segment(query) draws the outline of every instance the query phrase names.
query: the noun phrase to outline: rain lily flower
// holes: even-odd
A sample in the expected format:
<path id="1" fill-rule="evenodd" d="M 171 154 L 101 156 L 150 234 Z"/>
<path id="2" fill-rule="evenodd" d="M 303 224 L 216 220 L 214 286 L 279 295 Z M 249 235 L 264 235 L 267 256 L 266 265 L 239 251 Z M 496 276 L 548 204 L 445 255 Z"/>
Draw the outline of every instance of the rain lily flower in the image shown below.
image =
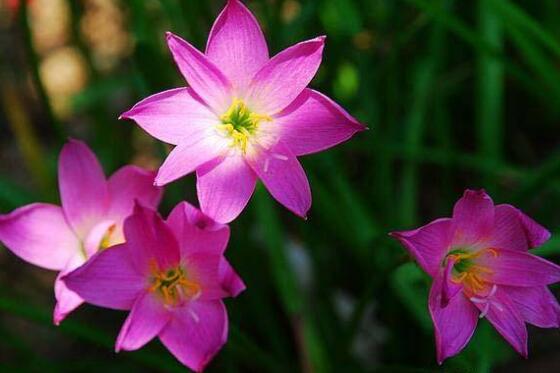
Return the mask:
<path id="1" fill-rule="evenodd" d="M 186 41 L 171 33 L 166 34 L 168 45 L 178 67 L 189 86 L 161 92 L 143 100 L 121 116 L 135 121 L 149 134 L 160 140 L 176 146 L 160 168 L 155 181 L 156 185 L 164 185 L 196 170 L 198 197 L 202 211 L 223 224 L 236 218 L 245 207 L 254 190 L 257 179 L 261 180 L 275 199 L 298 215 L 305 217 L 311 205 L 311 192 L 305 172 L 296 157 L 321 151 L 344 141 L 365 128 L 333 101 L 319 92 L 306 88 L 316 73 L 321 63 L 325 37 L 320 37 L 297 44 L 270 58 L 265 38 L 255 18 L 239 0 L 229 0 L 212 28 L 204 55 Z"/>
<path id="2" fill-rule="evenodd" d="M 139 349 L 156 336 L 181 363 L 196 371 L 201 371 L 226 342 L 228 331 L 228 317 L 222 298 L 239 294 L 245 287 L 223 256 L 229 237 L 229 227 L 214 222 L 186 203 L 182 203 L 173 210 L 166 223 L 156 212 L 138 205 L 132 215 L 124 223 L 126 243 L 100 252 L 87 263 L 62 279 L 67 286 L 91 304 L 119 310 L 131 310 L 117 338 L 116 351 Z"/>
<path id="3" fill-rule="evenodd" d="M 460 352 L 472 337 L 479 318 L 486 318 L 512 347 L 523 356 L 527 356 L 527 323 L 544 328 L 556 328 L 560 326 L 560 306 L 546 285 L 560 281 L 560 267 L 539 257 L 530 254 L 528 250 L 540 245 L 549 239 L 551 233 L 516 208 L 508 204 L 494 205 L 491 199 L 483 190 L 477 191 L 467 190 L 454 207 L 452 218 L 438 219 L 427 225 L 415 230 L 392 233 L 406 248 L 424 271 L 433 278 L 429 299 L 429 309 L 434 325 L 438 363 Z"/>
<path id="4" fill-rule="evenodd" d="M 122 225 L 126 217 L 132 213 L 135 199 L 146 206 L 155 207 L 159 204 L 162 192 L 160 188 L 153 186 L 154 172 L 145 170 L 135 166 L 126 166 L 118 170 L 107 180 L 99 163 L 92 151 L 82 141 L 70 140 L 62 149 L 59 160 L 59 185 L 62 207 L 45 203 L 34 203 L 17 209 L 6 215 L 0 215 L 0 241 L 11 251 L 23 260 L 40 267 L 61 272 L 55 282 L 55 296 L 57 301 L 54 312 L 54 323 L 58 325 L 66 316 L 83 302 L 79 296 L 67 288 L 60 279 L 63 275 L 85 263 L 96 252 L 124 241 Z"/>

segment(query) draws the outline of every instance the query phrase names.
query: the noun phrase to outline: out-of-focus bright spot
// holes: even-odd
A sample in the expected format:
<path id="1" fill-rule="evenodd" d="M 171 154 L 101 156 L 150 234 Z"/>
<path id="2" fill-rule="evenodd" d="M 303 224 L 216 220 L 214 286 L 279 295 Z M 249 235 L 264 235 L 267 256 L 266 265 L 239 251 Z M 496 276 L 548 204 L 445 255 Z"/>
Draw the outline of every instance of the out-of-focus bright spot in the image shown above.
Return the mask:
<path id="1" fill-rule="evenodd" d="M 288 259 L 290 265 L 293 269 L 299 284 L 304 290 L 308 291 L 312 290 L 314 274 L 313 273 L 313 264 L 308 249 L 298 242 L 289 239 L 287 243 Z"/>
<path id="2" fill-rule="evenodd" d="M 351 353 L 366 367 L 376 366 L 381 358 L 382 346 L 388 337 L 388 332 L 378 318 L 376 305 L 373 300 L 367 303 L 358 324 L 357 332 L 352 342 Z M 334 292 L 333 301 L 335 311 L 342 320 L 348 322 L 351 318 L 358 305 L 357 299 L 343 290 Z"/>
<path id="3" fill-rule="evenodd" d="M 358 33 L 354 35 L 353 40 L 353 42 L 356 48 L 360 50 L 367 50 L 372 48 L 373 47 L 374 39 L 373 32 L 366 30 L 363 31 Z"/>
<path id="4" fill-rule="evenodd" d="M 27 3 L 31 3 L 32 0 L 0 0 L 0 10 L 8 9 L 10 11 L 15 14 L 19 9 L 22 2 L 22 1 L 26 1 Z"/>
<path id="5" fill-rule="evenodd" d="M 32 39 L 36 50 L 39 54 L 43 54 L 54 48 L 62 46 L 68 41 L 70 30 L 70 10 L 67 1 L 63 0 L 34 0 L 29 2 L 29 21 L 32 33 Z"/>
<path id="6" fill-rule="evenodd" d="M 292 0 L 288 0 L 283 3 L 281 13 L 281 17 L 283 22 L 285 23 L 289 23 L 293 21 L 300 13 L 301 9 L 301 5 L 298 1 Z"/>
<path id="7" fill-rule="evenodd" d="M 87 0 L 85 3 L 85 11 L 80 23 L 81 31 L 87 44 L 91 48 L 94 65 L 101 70 L 106 71 L 112 69 L 122 58 L 130 53 L 132 48 L 132 43 L 130 35 L 126 30 L 125 19 L 123 13 L 114 0 Z"/>
<path id="8" fill-rule="evenodd" d="M 83 57 L 77 49 L 70 47 L 65 47 L 56 50 L 46 56 L 40 63 L 40 75 L 54 110 L 57 115 L 63 118 L 70 114 L 70 101 L 71 97 L 85 87 L 88 78 L 86 65 Z"/>
<path id="9" fill-rule="evenodd" d="M 359 87 L 359 74 L 355 66 L 349 63 L 344 63 L 338 69 L 334 84 L 334 90 L 335 96 L 339 99 L 343 100 L 347 100 L 355 96 Z"/>
<path id="10" fill-rule="evenodd" d="M 3 1 L 0 1 L 0 6 L 1 8 L 5 8 L 5 7 L 11 10 L 11 11 L 15 11 L 19 8 L 20 2 L 22 0 L 7 0 Z"/>

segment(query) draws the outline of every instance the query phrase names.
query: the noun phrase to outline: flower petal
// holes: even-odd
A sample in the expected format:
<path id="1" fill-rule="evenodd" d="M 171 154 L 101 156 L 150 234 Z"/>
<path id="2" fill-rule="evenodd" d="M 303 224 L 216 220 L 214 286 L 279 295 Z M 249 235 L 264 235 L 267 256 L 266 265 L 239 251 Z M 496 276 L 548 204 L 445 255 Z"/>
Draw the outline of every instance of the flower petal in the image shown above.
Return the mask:
<path id="1" fill-rule="evenodd" d="M 167 36 L 168 46 L 178 67 L 190 86 L 199 97 L 219 115 L 225 112 L 231 103 L 232 97 L 232 88 L 231 84 L 224 74 L 203 54 L 186 41 L 168 31 Z"/>
<path id="2" fill-rule="evenodd" d="M 229 295 L 222 285 L 222 279 L 220 276 L 220 266 L 223 259 L 223 255 L 198 252 L 198 253 L 187 256 L 184 260 L 189 279 L 198 284 L 201 288 L 201 293 L 199 299 L 204 301 L 209 300 L 218 300 Z"/>
<path id="3" fill-rule="evenodd" d="M 185 258 L 196 254 L 203 255 L 217 255 L 222 257 L 219 259 L 218 282 L 227 294 L 220 293 L 220 295 L 228 295 L 234 297 L 245 289 L 245 285 L 226 259 L 222 256 L 227 246 L 230 234 L 229 226 L 223 224 L 217 223 L 193 206 L 186 202 L 181 202 L 172 211 L 167 220 L 167 225 L 170 227 L 178 241 L 181 249 L 181 256 Z M 213 280 L 215 283 L 215 273 L 212 272 Z M 212 265 L 215 264 L 212 259 Z"/>
<path id="4" fill-rule="evenodd" d="M 443 260 L 450 247 L 451 241 L 451 219 L 447 218 L 444 218 L 433 221 L 427 225 L 414 230 L 398 232 L 392 232 L 390 235 L 400 241 L 419 264 L 422 269 L 432 277 L 436 276 Z"/>
<path id="5" fill-rule="evenodd" d="M 215 220 L 222 223 L 228 223 L 236 218 L 246 206 L 254 190 L 256 183 L 256 175 L 246 162 L 242 156 L 235 155 L 215 159 L 197 170 L 197 192 L 202 211 Z"/>
<path id="6" fill-rule="evenodd" d="M 457 283 L 453 281 L 452 274 L 453 269 L 456 262 L 453 258 L 449 258 L 445 268 L 443 268 L 442 293 L 442 302 L 441 306 L 446 307 L 452 298 L 456 296 L 463 289 L 463 285 L 461 283 Z"/>
<path id="7" fill-rule="evenodd" d="M 273 115 L 280 112 L 294 101 L 313 79 L 321 63 L 325 37 L 319 37 L 311 40 L 299 43 L 281 52 L 268 61 L 255 75 L 249 88 L 247 100 L 252 110 L 261 114 Z"/>
<path id="8" fill-rule="evenodd" d="M 64 283 L 60 280 L 61 276 L 59 275 L 55 282 L 55 292 L 57 301 L 55 307 L 53 317 L 53 321 L 55 325 L 59 325 L 66 317 L 69 314 L 77 308 L 84 302 L 82 298 L 77 294 L 66 287 Z"/>
<path id="9" fill-rule="evenodd" d="M 510 205 L 503 204 L 495 207 L 495 225 L 489 244 L 491 247 L 522 251 L 526 251 L 543 243 L 549 239 L 551 233 L 516 208 Z"/>
<path id="10" fill-rule="evenodd" d="M 470 301 L 466 299 L 463 293 L 458 294 L 450 300 L 446 307 L 442 307 L 443 276 L 440 275 L 435 278 L 430 291 L 429 300 L 429 309 L 434 325 L 437 359 L 439 365 L 446 359 L 457 354 L 464 348 L 471 338 L 475 330 L 478 320 L 478 310 L 474 307 Z"/>
<path id="11" fill-rule="evenodd" d="M 176 180 L 194 171 L 199 167 L 221 155 L 229 146 L 226 140 L 207 131 L 203 133 L 198 133 L 173 149 L 160 168 L 155 180 L 155 185 L 162 186 Z"/>
<path id="12" fill-rule="evenodd" d="M 131 309 L 138 295 L 146 289 L 147 283 L 147 278 L 137 271 L 132 262 L 132 258 L 139 254 L 130 251 L 126 244 L 121 244 L 102 251 L 95 255 L 82 266 L 62 277 L 62 280 L 68 288 L 76 293 L 87 302 L 97 306 L 121 310 Z"/>
<path id="13" fill-rule="evenodd" d="M 521 222 L 519 210 L 509 205 L 499 205 L 495 207 L 495 226 L 488 245 L 491 247 L 501 249 L 500 248 L 521 251 L 526 251 L 529 249 L 528 240 L 526 233 Z"/>
<path id="14" fill-rule="evenodd" d="M 69 314 L 81 305 L 84 301 L 80 296 L 71 290 L 66 287 L 65 283 L 60 279 L 68 273 L 68 271 L 63 271 L 65 272 L 60 272 L 55 281 L 54 287 L 55 291 L 56 303 L 53 315 L 53 321 L 55 325 L 59 325 L 67 316 Z"/>
<path id="15" fill-rule="evenodd" d="M 527 329 L 523 319 L 510 299 L 505 291 L 499 286 L 492 299 L 492 302 L 487 310 L 486 317 L 488 320 L 512 347 L 520 354 L 526 358 L 528 354 L 527 349 Z M 487 305 L 479 303 L 475 303 L 478 308 L 482 310 Z"/>
<path id="16" fill-rule="evenodd" d="M 229 0 L 226 6 L 215 21 L 209 36 L 206 51 L 209 60 L 215 63 L 225 75 L 229 78 L 238 94 L 242 95 L 254 75 L 269 59 L 268 49 L 264 35 L 257 21 L 251 12 L 238 0 Z"/>
<path id="17" fill-rule="evenodd" d="M 117 353 L 121 350 L 135 350 L 142 347 L 159 334 L 169 321 L 171 314 L 158 299 L 155 298 L 152 293 L 145 292 L 138 297 L 131 310 L 117 338 L 115 349 Z"/>
<path id="18" fill-rule="evenodd" d="M 148 208 L 156 209 L 161 199 L 163 193 L 163 189 L 154 185 L 155 172 L 146 170 L 136 166 L 128 165 L 119 169 L 109 178 L 108 183 L 110 198 L 110 203 L 108 216 L 115 221 L 118 225 L 122 225 L 124 219 L 130 215 L 133 211 L 135 201 Z"/>
<path id="19" fill-rule="evenodd" d="M 494 207 L 492 199 L 486 194 L 484 190 L 466 190 L 462 198 L 455 204 L 453 212 L 453 229 L 454 233 L 453 246 L 457 247 L 466 246 L 475 246 L 480 243 L 488 241 L 492 232 L 494 221 Z"/>
<path id="20" fill-rule="evenodd" d="M 181 260 L 179 246 L 173 233 L 158 213 L 152 210 L 136 204 L 134 212 L 125 222 L 124 229 L 126 240 L 126 244 L 132 255 L 132 261 L 139 272 L 145 274 L 149 273 L 154 262 L 163 270 L 178 265 Z"/>
<path id="21" fill-rule="evenodd" d="M 60 195 L 65 216 L 79 238 L 84 239 L 92 227 L 103 217 L 107 210 L 109 201 L 108 188 L 102 168 L 94 154 L 85 143 L 75 140 L 70 140 L 63 148 L 60 155 L 58 169 Z"/>
<path id="22" fill-rule="evenodd" d="M 230 297 L 235 297 L 246 289 L 246 285 L 226 259 L 222 259 L 220 262 L 219 271 L 219 276 L 221 280 L 222 288 L 227 292 Z"/>
<path id="23" fill-rule="evenodd" d="M 162 92 L 151 96 L 139 102 L 131 109 L 121 115 L 119 119 L 132 119 L 144 130 L 153 137 L 170 144 L 176 145 L 187 139 L 195 133 L 202 130 L 206 127 L 215 125 L 220 122 L 217 117 L 195 93 L 191 88 L 178 88 Z"/>
<path id="24" fill-rule="evenodd" d="M 172 319 L 162 331 L 159 336 L 162 342 L 179 361 L 191 369 L 197 372 L 201 372 L 223 346 L 227 340 L 228 330 L 228 320 L 226 308 L 221 301 L 215 301 L 207 302 L 195 301 L 188 304 L 184 307 L 177 309 Z"/>
<path id="25" fill-rule="evenodd" d="M 501 285 L 508 285 L 525 287 L 547 285 L 560 281 L 560 266 L 541 258 L 528 253 L 512 250 L 501 249 L 495 250 L 495 254 L 481 256 L 477 261 L 492 271 L 488 276 L 490 282 Z"/>
<path id="26" fill-rule="evenodd" d="M 545 328 L 556 328 L 560 327 L 560 306 L 552 293 L 546 286 L 528 287 L 517 287 L 501 286 L 508 295 L 525 321 L 538 327 Z"/>
<path id="27" fill-rule="evenodd" d="M 304 89 L 302 93 L 285 109 L 275 117 L 275 124 L 282 130 L 281 137 L 283 142 L 289 146 L 293 153 L 298 156 L 319 152 L 334 146 L 347 140 L 357 132 L 365 130 L 364 126 L 360 124 L 342 108 L 328 97 L 316 91 L 309 89 Z"/>
<path id="28" fill-rule="evenodd" d="M 9 214 L 0 216 L 0 241 L 13 253 L 27 262 L 43 268 L 54 270 L 62 270 L 73 256 L 80 251 L 80 244 L 76 236 L 67 223 L 61 208 L 52 204 L 36 203 L 16 209 Z"/>
<path id="29" fill-rule="evenodd" d="M 307 177 L 300 163 L 290 150 L 283 143 L 279 143 L 270 149 L 261 149 L 250 154 L 246 158 L 249 164 L 275 199 L 295 214 L 305 218 L 311 205 L 311 191 Z"/>
<path id="30" fill-rule="evenodd" d="M 55 281 L 54 287 L 56 303 L 53 315 L 53 321 L 55 325 L 59 325 L 69 314 L 81 305 L 84 301 L 78 294 L 68 288 L 62 279 L 65 276 L 77 268 L 78 268 L 86 262 L 84 255 L 80 252 L 75 254 L 71 260 L 67 264 L 66 268 L 59 273 Z"/>
<path id="31" fill-rule="evenodd" d="M 522 212 L 518 210 L 519 212 L 520 218 L 526 233 L 528 241 L 529 248 L 533 248 L 541 245 L 550 239 L 551 234 L 548 230 L 526 215 Z"/>
<path id="32" fill-rule="evenodd" d="M 111 220 L 104 220 L 94 226 L 89 233 L 84 241 L 83 247 L 85 250 L 86 257 L 89 258 L 95 254 L 100 249 L 102 249 L 103 241 L 106 239 L 107 235 L 115 224 L 115 222 Z M 121 242 L 117 243 L 124 243 L 124 238 Z"/>
<path id="33" fill-rule="evenodd" d="M 167 223 L 180 239 L 183 235 L 183 228 L 196 228 L 201 231 L 207 231 L 211 232 L 218 231 L 225 228 L 229 229 L 227 225 L 215 221 L 193 205 L 186 201 L 182 201 L 174 207 L 168 217 Z M 190 234 L 190 232 L 185 232 L 185 234 Z"/>
<path id="34" fill-rule="evenodd" d="M 180 247 L 182 258 L 194 254 L 200 254 L 223 255 L 228 243 L 230 235 L 229 226 L 217 223 L 194 207 L 186 202 L 181 202 L 171 212 L 167 220 L 167 224 L 171 229 L 175 235 Z"/>

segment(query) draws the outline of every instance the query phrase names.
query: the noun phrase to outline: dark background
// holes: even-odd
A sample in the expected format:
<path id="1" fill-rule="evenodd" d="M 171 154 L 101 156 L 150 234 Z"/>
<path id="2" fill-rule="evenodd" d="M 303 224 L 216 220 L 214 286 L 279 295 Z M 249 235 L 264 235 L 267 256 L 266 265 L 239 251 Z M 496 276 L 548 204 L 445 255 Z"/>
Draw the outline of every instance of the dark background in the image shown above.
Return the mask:
<path id="1" fill-rule="evenodd" d="M 466 351 L 437 368 L 431 324 L 425 303 L 430 280 L 411 262 L 403 248 L 387 236 L 387 231 L 413 228 L 450 213 L 465 188 L 485 188 L 497 203 L 513 203 L 556 233 L 560 220 L 560 3 L 556 0 L 525 1 L 499 0 L 456 1 L 442 0 L 254 0 L 246 2 L 264 27 L 272 55 L 294 43 L 323 34 L 328 36 L 323 65 L 311 85 L 332 97 L 371 128 L 340 147 L 302 159 L 312 185 L 314 204 L 306 223 L 280 207 L 260 185 L 245 212 L 233 224 L 228 256 L 249 287 L 240 297 L 227 301 L 231 322 L 230 341 L 210 366 L 208 371 L 311 372 L 529 372 L 560 371 L 560 336 L 557 330 L 529 329 L 529 361 L 522 360 L 483 319 Z M 62 145 L 69 135 L 89 142 L 109 174 L 127 162 L 157 168 L 169 149 L 142 132 L 131 122 L 119 122 L 116 117 L 142 97 L 184 84 L 165 46 L 164 31 L 173 31 L 203 50 L 212 23 L 225 2 L 196 0 L 0 0 L 0 213 L 34 201 L 58 202 L 55 165 Z M 32 267 L 0 247 L 0 371 L 80 372 L 185 371 L 157 341 L 138 352 L 113 353 L 113 343 L 126 314 L 84 305 L 57 328 L 51 325 L 54 273 Z M 168 187 L 160 210 L 164 215 L 183 198 L 196 204 L 193 174 Z M 554 238 L 537 252 L 559 261 L 560 239 Z"/>

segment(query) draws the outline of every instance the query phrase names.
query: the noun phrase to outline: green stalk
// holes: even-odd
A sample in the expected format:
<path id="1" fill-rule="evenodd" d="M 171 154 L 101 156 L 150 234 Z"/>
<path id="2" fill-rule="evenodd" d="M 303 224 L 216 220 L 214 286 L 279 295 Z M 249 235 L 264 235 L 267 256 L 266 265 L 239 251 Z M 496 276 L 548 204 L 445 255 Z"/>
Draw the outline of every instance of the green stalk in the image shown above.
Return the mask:
<path id="1" fill-rule="evenodd" d="M 477 119 L 477 135 L 478 151 L 480 156 L 494 162 L 501 161 L 503 150 L 503 107 L 504 85 L 504 69 L 500 60 L 494 56 L 478 50 L 477 63 L 477 93 L 476 97 Z M 503 43 L 501 21 L 496 15 L 493 9 L 488 5 L 490 0 L 478 0 L 479 33 L 483 39 L 497 51 L 501 54 Z M 487 181 L 485 187 L 490 188 Z"/>
<path id="2" fill-rule="evenodd" d="M 0 310 L 7 313 L 17 316 L 46 327 L 59 330 L 63 333 L 83 341 L 98 346 L 114 349 L 114 338 L 105 333 L 98 328 L 79 323 L 72 320 L 65 320 L 58 328 L 52 324 L 52 315 L 41 308 L 25 303 L 2 294 L 0 297 Z M 144 351 L 124 354 L 122 355 L 145 366 L 156 370 L 170 372 L 184 372 L 184 368 L 177 363 L 170 357 L 155 354 Z"/>
<path id="3" fill-rule="evenodd" d="M 435 83 L 436 73 L 442 57 L 442 50 L 444 43 L 444 28 L 437 22 L 433 27 L 430 38 L 428 54 L 417 65 L 413 80 L 412 96 L 411 101 L 411 109 L 405 121 L 405 145 L 410 151 L 415 152 L 421 147 L 426 127 L 426 117 L 428 110 L 431 93 Z M 402 174 L 402 183 L 400 213 L 401 213 L 400 220 L 403 226 L 411 226 L 416 222 L 418 210 L 418 193 L 419 189 L 418 176 L 418 165 L 416 161 L 410 160 L 404 166 Z"/>
<path id="4" fill-rule="evenodd" d="M 330 366 L 325 348 L 320 338 L 310 313 L 306 312 L 305 297 L 298 284 L 293 269 L 289 264 L 285 236 L 273 202 L 260 185 L 255 194 L 257 221 L 259 221 L 261 230 L 264 236 L 265 247 L 269 256 L 270 265 L 274 282 L 282 305 L 292 324 L 300 352 L 302 369 L 306 372 L 330 372 Z"/>

